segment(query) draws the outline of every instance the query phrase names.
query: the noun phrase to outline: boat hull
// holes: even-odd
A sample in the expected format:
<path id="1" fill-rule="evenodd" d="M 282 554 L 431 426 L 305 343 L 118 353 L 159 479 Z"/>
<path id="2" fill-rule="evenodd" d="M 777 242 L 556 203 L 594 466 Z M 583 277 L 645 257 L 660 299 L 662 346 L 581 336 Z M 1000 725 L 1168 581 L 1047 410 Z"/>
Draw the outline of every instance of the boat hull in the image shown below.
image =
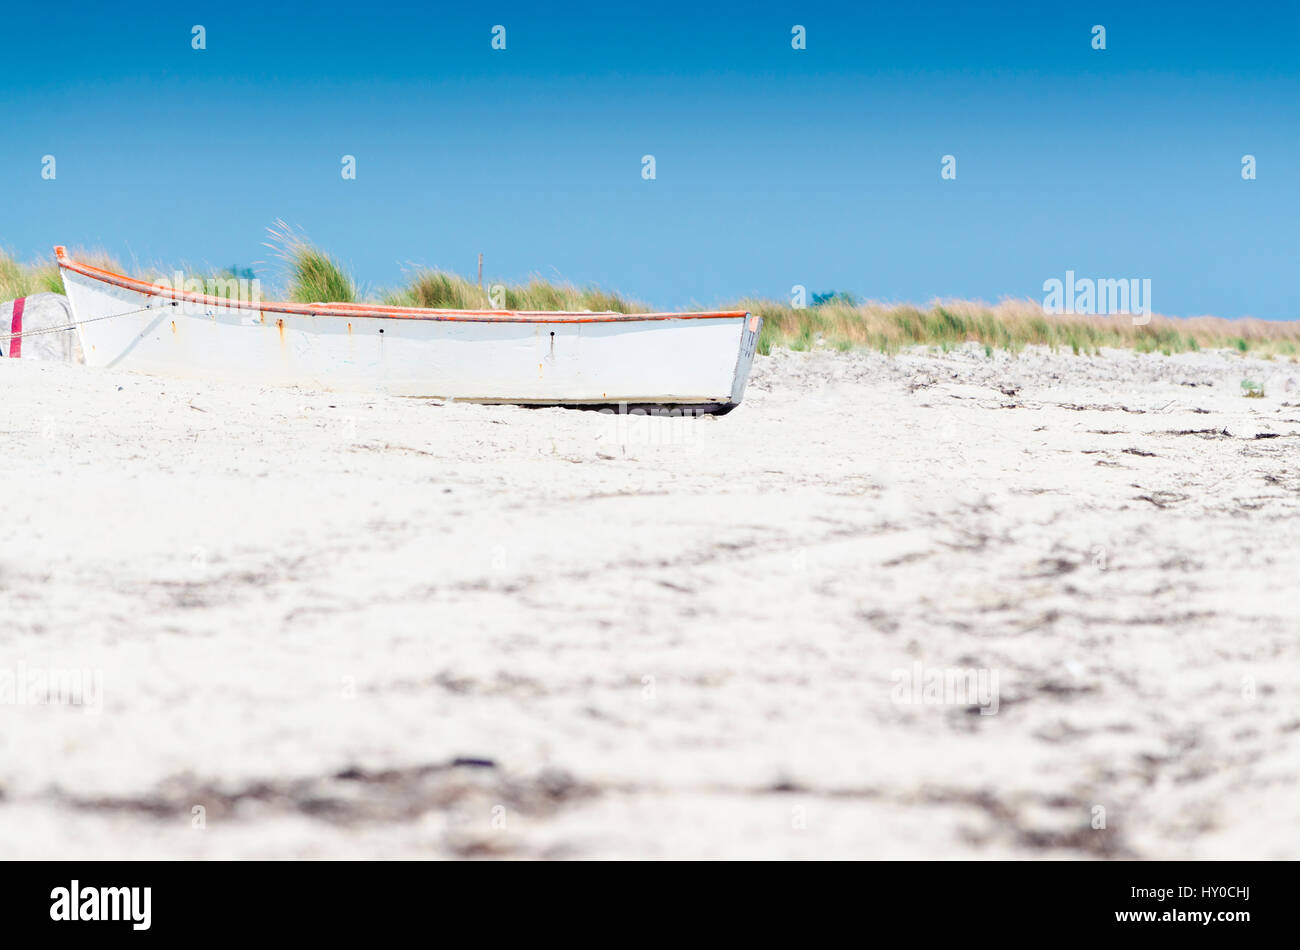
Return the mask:
<path id="1" fill-rule="evenodd" d="M 701 315 L 532 314 L 410 310 L 320 304 L 321 313 L 310 312 L 315 305 L 242 304 L 178 293 L 115 275 L 85 274 L 59 257 L 86 364 L 158 374 L 343 391 L 365 391 L 490 403 L 589 406 L 629 405 L 680 406 L 722 412 L 741 402 L 757 338 L 760 320 L 747 314 Z"/>

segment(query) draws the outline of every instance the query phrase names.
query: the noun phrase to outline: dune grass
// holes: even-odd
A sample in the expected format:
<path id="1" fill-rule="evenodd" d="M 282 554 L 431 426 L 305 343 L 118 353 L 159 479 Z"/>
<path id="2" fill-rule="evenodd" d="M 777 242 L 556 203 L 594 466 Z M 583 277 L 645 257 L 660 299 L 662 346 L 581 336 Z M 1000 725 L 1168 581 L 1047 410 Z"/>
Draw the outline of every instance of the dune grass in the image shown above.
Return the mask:
<path id="1" fill-rule="evenodd" d="M 300 303 L 351 303 L 360 302 L 357 286 L 338 261 L 312 244 L 299 232 L 280 219 L 269 231 L 270 239 L 267 244 L 285 262 L 287 270 L 286 287 L 288 300 Z"/>
<path id="2" fill-rule="evenodd" d="M 834 301 L 799 309 L 771 300 L 747 299 L 738 305 L 765 318 L 758 351 L 768 353 L 774 345 L 800 350 L 824 347 L 843 349 L 862 347 L 893 353 L 906 346 L 925 345 L 947 349 L 969 342 L 983 344 L 988 352 L 994 349 L 1017 351 L 1028 345 L 1043 345 L 1056 349 L 1067 348 L 1076 354 L 1097 355 L 1102 348 L 1123 348 L 1168 354 L 1206 349 L 1228 349 L 1268 356 L 1295 356 L 1300 353 L 1300 321 L 1229 320 L 1215 317 L 1178 318 L 1155 315 L 1144 325 L 1135 325 L 1127 315 L 1055 315 L 1046 312 L 1035 300 L 1007 300 L 995 305 L 974 301 L 936 301 L 923 308 L 908 304 L 860 303 Z"/>
<path id="3" fill-rule="evenodd" d="M 458 275 L 439 271 L 421 270 L 414 275 L 405 287 L 386 292 L 381 296 L 382 303 L 391 306 L 397 306 L 442 309 L 482 309 L 488 305 L 487 295 L 477 285 Z"/>
<path id="4" fill-rule="evenodd" d="M 486 283 L 484 288 L 456 274 L 438 270 L 421 269 L 416 271 L 405 287 L 383 293 L 381 300 L 387 305 L 442 309 L 493 309 L 555 311 L 610 311 L 624 313 L 647 312 L 648 308 L 640 303 L 596 287 L 581 287 L 565 282 L 550 282 L 536 275 L 524 284 Z"/>
<path id="5" fill-rule="evenodd" d="M 1205 317 L 1183 318 L 1152 316 L 1146 325 L 1135 325 L 1127 315 L 1052 315 L 1033 300 L 1005 300 L 997 304 L 963 300 L 934 301 L 925 306 L 859 301 L 846 294 L 817 295 L 813 306 L 799 308 L 768 299 L 743 299 L 718 309 L 746 309 L 764 318 L 758 349 L 765 355 L 778 346 L 795 350 L 868 348 L 892 354 L 912 345 L 949 349 L 969 343 L 981 344 L 987 355 L 998 349 L 1016 352 L 1031 344 L 1096 356 L 1104 347 L 1170 354 L 1205 349 L 1226 349 L 1268 358 L 1300 359 L 1300 322 Z M 611 291 L 533 276 L 524 283 L 485 282 L 485 287 L 455 273 L 425 268 L 413 270 L 405 285 L 375 294 L 363 294 L 341 263 L 282 221 L 275 222 L 268 244 L 285 263 L 283 287 L 268 290 L 267 299 L 287 299 L 296 302 L 379 302 L 387 305 L 442 309 L 482 309 L 647 312 L 646 305 Z M 54 262 L 23 263 L 0 251 L 0 301 L 44 291 L 62 292 L 62 282 Z M 187 271 L 213 296 L 233 296 L 240 272 L 208 269 Z M 73 250 L 72 257 L 118 272 L 126 271 L 102 251 Z M 173 276 L 157 266 L 136 275 L 150 279 Z"/>
<path id="6" fill-rule="evenodd" d="M 44 292 L 63 294 L 64 289 L 57 265 L 52 262 L 35 262 L 25 265 L 6 252 L 0 249 L 0 302 Z"/>
<path id="7" fill-rule="evenodd" d="M 525 284 L 505 285 L 504 301 L 506 309 L 549 311 L 553 310 L 634 313 L 649 312 L 649 307 L 612 292 L 604 291 L 596 287 L 579 287 L 566 282 L 562 283 L 549 282 L 535 275 Z"/>

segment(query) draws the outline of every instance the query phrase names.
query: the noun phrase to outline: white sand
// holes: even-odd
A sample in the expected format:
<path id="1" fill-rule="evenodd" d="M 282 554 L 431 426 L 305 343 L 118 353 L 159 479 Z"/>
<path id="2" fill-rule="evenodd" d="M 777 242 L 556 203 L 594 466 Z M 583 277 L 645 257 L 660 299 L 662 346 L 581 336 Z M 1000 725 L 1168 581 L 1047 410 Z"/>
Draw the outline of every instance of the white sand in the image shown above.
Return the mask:
<path id="1" fill-rule="evenodd" d="M 69 704 L 0 706 L 0 845 L 6 857 L 407 857 L 472 855 L 614 857 L 1300 857 L 1300 367 L 1221 354 L 987 357 L 974 347 L 950 355 L 784 354 L 759 359 L 745 405 L 728 417 L 624 427 L 597 413 L 486 407 L 186 382 L 19 360 L 0 360 L 0 424 L 5 442 L 0 547 L 0 671 L 86 668 L 103 675 L 99 712 Z M 970 703 L 894 703 L 894 670 L 926 669 L 975 668 L 998 676 L 998 713 L 980 716 Z M 1245 377 L 1265 383 L 1265 399 L 1242 398 Z"/>

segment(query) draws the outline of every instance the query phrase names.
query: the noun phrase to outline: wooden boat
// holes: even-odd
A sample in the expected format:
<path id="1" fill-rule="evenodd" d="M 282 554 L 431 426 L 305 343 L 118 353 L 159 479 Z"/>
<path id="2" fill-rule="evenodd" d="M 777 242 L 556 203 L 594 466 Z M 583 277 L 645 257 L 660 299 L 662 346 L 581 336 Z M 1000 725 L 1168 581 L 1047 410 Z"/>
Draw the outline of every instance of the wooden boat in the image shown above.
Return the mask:
<path id="1" fill-rule="evenodd" d="M 143 281 L 75 261 L 59 246 L 55 251 L 87 364 L 176 376 L 214 378 L 330 390 L 353 390 L 491 403 L 584 406 L 665 406 L 724 413 L 742 400 L 761 324 L 760 318 L 743 311 L 632 314 L 605 312 L 553 312 L 440 310 L 355 304 L 242 302 Z"/>

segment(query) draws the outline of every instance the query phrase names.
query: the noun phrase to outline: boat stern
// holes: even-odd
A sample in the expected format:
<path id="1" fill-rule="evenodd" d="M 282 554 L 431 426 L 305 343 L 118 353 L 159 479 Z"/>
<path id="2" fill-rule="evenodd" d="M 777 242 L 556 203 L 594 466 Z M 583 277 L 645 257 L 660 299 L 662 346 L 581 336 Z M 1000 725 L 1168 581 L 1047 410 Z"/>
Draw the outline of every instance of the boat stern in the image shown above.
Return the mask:
<path id="1" fill-rule="evenodd" d="M 732 388 L 729 404 L 725 407 L 727 411 L 739 405 L 743 398 L 762 326 L 762 318 L 758 314 L 746 313 L 742 329 L 739 351 L 733 377 Z"/>

